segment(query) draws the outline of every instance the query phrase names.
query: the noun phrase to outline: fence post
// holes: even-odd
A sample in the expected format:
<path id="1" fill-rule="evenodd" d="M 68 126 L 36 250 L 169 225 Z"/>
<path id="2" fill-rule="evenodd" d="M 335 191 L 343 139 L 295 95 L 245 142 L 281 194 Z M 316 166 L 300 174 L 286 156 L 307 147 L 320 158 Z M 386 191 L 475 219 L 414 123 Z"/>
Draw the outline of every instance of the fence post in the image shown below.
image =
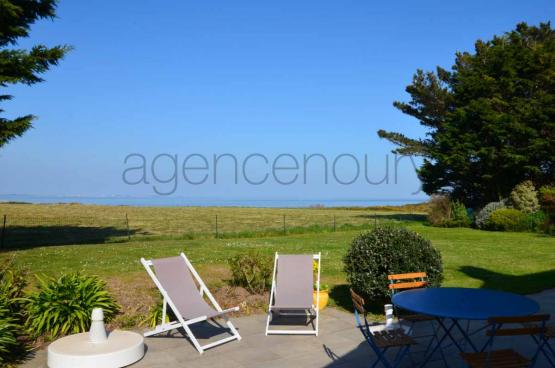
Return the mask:
<path id="1" fill-rule="evenodd" d="M 6 226 L 7 216 L 5 213 L 3 216 L 3 223 L 1 237 L 1 249 L 4 249 L 5 230 Z"/>
<path id="2" fill-rule="evenodd" d="M 374 224 L 376 228 L 377 226 L 377 213 L 375 213 L 374 216 Z"/>
<path id="3" fill-rule="evenodd" d="M 334 214 L 333 219 L 333 232 L 336 232 L 336 217 Z"/>
<path id="4" fill-rule="evenodd" d="M 130 231 L 129 224 L 128 215 L 126 212 L 125 217 L 126 221 L 127 235 L 129 241 L 130 239 Z"/>
<path id="5" fill-rule="evenodd" d="M 283 233 L 286 234 L 286 228 L 285 215 L 283 215 Z"/>
<path id="6" fill-rule="evenodd" d="M 219 237 L 218 232 L 218 216 L 216 213 L 215 218 L 215 237 L 217 238 Z"/>

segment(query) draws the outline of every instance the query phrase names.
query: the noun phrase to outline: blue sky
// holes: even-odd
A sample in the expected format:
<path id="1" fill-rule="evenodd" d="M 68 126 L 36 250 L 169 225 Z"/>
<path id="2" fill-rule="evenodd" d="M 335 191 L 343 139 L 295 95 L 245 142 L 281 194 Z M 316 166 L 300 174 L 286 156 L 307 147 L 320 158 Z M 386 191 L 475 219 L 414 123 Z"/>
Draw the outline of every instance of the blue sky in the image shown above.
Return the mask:
<path id="1" fill-rule="evenodd" d="M 252 153 L 264 154 L 271 161 L 281 153 L 290 153 L 302 161 L 303 154 L 322 153 L 332 162 L 341 153 L 353 154 L 363 164 L 364 154 L 368 155 L 368 175 L 376 180 L 385 176 L 385 157 L 393 146 L 377 137 L 377 129 L 401 131 L 413 137 L 425 134 L 416 121 L 393 108 L 392 101 L 408 99 L 404 89 L 417 68 L 432 69 L 437 65 L 450 67 L 456 51 L 472 51 L 474 42 L 512 29 L 520 20 L 534 24 L 554 18 L 554 1 L 418 1 L 373 2 L 365 1 L 282 1 L 270 3 L 255 1 L 99 1 L 89 2 L 64 0 L 59 4 L 58 19 L 35 24 L 30 39 L 19 42 L 23 48 L 35 43 L 72 45 L 76 48 L 60 64 L 45 75 L 46 82 L 32 87 L 20 86 L 8 88 L 15 99 L 3 105 L 9 118 L 29 113 L 39 116 L 32 131 L 0 150 L 0 194 L 69 195 L 103 196 L 118 195 L 145 196 L 154 194 L 152 179 L 149 184 L 127 185 L 122 180 L 125 157 L 131 153 L 142 153 L 149 164 L 158 153 L 177 155 L 180 167 L 185 156 L 197 152 L 211 159 L 213 154 L 232 153 L 240 160 Z M 420 185 L 409 160 L 399 162 L 397 184 L 391 155 L 389 184 L 371 185 L 362 179 L 349 186 L 332 181 L 323 184 L 323 171 L 314 167 L 309 170 L 307 184 L 278 185 L 273 179 L 256 187 L 241 180 L 234 185 L 231 165 L 220 165 L 217 185 L 211 179 L 202 185 L 190 185 L 179 178 L 175 196 L 237 198 L 410 198 Z M 347 158 L 336 165 L 337 173 L 344 181 L 355 176 L 354 162 Z M 260 178 L 270 169 L 261 161 L 251 161 L 249 175 Z M 156 167 L 159 177 L 173 174 L 173 163 L 161 159 Z M 283 178 L 295 173 L 284 172 Z"/>

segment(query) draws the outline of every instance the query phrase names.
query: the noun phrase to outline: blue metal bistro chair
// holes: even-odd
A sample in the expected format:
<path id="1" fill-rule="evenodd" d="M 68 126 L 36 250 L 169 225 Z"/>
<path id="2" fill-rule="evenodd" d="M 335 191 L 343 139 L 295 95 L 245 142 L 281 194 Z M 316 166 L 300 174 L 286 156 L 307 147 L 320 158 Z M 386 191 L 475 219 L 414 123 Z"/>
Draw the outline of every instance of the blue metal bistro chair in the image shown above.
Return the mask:
<path id="1" fill-rule="evenodd" d="M 423 314 L 409 313 L 401 310 L 394 305 L 395 312 L 401 326 L 405 323 L 408 327 L 407 334 L 417 341 L 421 341 L 425 342 L 426 349 L 419 351 L 413 351 L 413 353 L 424 353 L 425 357 L 434 342 L 438 343 L 437 330 L 435 323 L 435 317 Z M 388 275 L 388 279 L 389 283 L 388 287 L 392 296 L 399 292 L 428 287 L 428 281 L 426 272 L 411 272 L 413 273 L 394 274 Z M 414 334 L 415 325 L 420 324 L 427 324 L 431 327 L 432 333 Z M 448 367 L 443 351 L 440 346 L 439 351 L 445 366 Z"/>
<path id="2" fill-rule="evenodd" d="M 545 332 L 542 337 L 540 334 L 539 336 L 531 335 L 535 342 L 535 343 L 539 345 L 539 350 L 543 355 L 546 361 L 545 365 L 549 364 L 550 367 L 555 368 L 555 350 L 550 344 L 550 340 L 555 339 L 555 325 L 548 325 L 543 322 L 541 324 L 527 323 L 523 323 L 523 327 L 532 328 L 545 327 Z"/>
<path id="3" fill-rule="evenodd" d="M 357 325 L 365 339 L 375 353 L 377 357 L 370 367 L 375 368 L 380 363 L 387 368 L 394 368 L 399 366 L 405 356 L 409 353 L 410 347 L 416 343 L 413 339 L 405 334 L 403 330 L 399 328 L 388 330 L 374 330 L 368 322 L 364 299 L 351 289 L 350 292 L 354 307 L 355 320 Z M 398 351 L 392 362 L 388 361 L 386 354 L 388 350 L 396 347 Z M 361 315 L 363 316 L 364 322 L 361 321 Z"/>
<path id="4" fill-rule="evenodd" d="M 540 315 L 509 317 L 493 317 L 488 320 L 491 330 L 487 331 L 489 339 L 480 352 L 472 353 L 460 353 L 463 360 L 472 368 L 479 368 L 483 367 L 492 368 L 511 368 L 534 367 L 540 352 L 546 353 L 543 347 L 545 347 L 546 321 L 550 319 L 550 315 Z M 492 350 L 494 338 L 500 336 L 516 336 L 518 335 L 528 335 L 532 337 L 537 344 L 536 350 L 532 357 L 528 358 L 521 355 L 516 351 L 511 349 Z M 540 323 L 529 327 L 503 327 L 507 324 L 527 324 L 530 323 Z M 551 362 L 546 354 L 546 358 Z"/>

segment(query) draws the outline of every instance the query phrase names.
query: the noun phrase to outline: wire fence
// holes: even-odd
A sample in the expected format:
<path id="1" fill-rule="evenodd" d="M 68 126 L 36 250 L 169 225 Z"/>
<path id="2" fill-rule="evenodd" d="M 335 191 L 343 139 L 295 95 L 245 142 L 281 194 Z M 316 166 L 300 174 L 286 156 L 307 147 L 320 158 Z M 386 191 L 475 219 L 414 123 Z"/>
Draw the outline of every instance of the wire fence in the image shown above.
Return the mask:
<path id="1" fill-rule="evenodd" d="M 135 239 L 151 239 L 181 237 L 190 239 L 199 238 L 216 238 L 274 236 L 310 232 L 329 232 L 371 227 L 384 222 L 397 222 L 404 219 L 375 214 L 341 215 L 332 214 L 306 215 L 299 214 L 265 215 L 240 217 L 229 214 L 214 213 L 213 215 L 172 217 L 164 216 L 150 218 L 146 217 L 132 218 L 126 213 L 116 217 L 84 216 L 38 216 L 0 215 L 0 249 L 11 249 L 38 246 L 131 241 Z"/>

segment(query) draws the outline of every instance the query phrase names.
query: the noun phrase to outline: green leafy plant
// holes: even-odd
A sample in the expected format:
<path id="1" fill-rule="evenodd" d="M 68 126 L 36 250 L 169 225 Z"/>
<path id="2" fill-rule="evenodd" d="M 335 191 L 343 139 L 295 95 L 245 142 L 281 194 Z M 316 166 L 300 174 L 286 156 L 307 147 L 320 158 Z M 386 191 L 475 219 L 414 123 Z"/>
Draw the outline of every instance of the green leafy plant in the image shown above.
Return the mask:
<path id="1" fill-rule="evenodd" d="M 14 351 L 20 348 L 20 343 L 18 340 L 18 336 L 21 332 L 16 319 L 5 316 L 0 318 L 0 366 L 4 366 L 13 359 Z M 0 309 L 0 313 L 6 314 L 4 310 Z"/>
<path id="2" fill-rule="evenodd" d="M 28 312 L 29 314 L 26 325 L 29 332 L 34 338 L 43 335 L 50 337 L 54 337 L 71 333 L 77 333 L 86 331 L 90 328 L 92 310 L 96 307 L 103 308 L 105 321 L 108 322 L 115 316 L 120 308 L 112 296 L 108 293 L 105 283 L 95 276 L 88 276 L 75 273 L 60 276 L 59 278 L 41 278 L 37 276 L 38 284 L 38 289 L 29 296 Z"/>
<path id="3" fill-rule="evenodd" d="M 318 260 L 313 260 L 313 268 L 312 266 L 313 272 L 313 280 L 317 280 L 318 278 L 318 267 L 319 263 Z M 320 291 L 329 291 L 329 285 L 321 283 L 320 284 Z M 313 288 L 315 292 L 317 289 L 317 282 L 314 282 Z"/>
<path id="4" fill-rule="evenodd" d="M 27 286 L 25 270 L 15 267 L 13 263 L 13 258 L 4 262 L 0 266 L 0 366 L 16 362 L 23 357 L 28 348 L 24 331 L 21 327 L 24 322 L 25 316 L 25 308 L 26 300 L 24 297 L 24 288 Z"/>
<path id="5" fill-rule="evenodd" d="M 527 215 L 526 219 L 527 223 L 527 226 L 530 231 L 538 231 L 544 229 L 546 223 L 548 219 L 548 217 L 545 212 L 544 212 L 540 210 L 540 211 L 535 212 Z"/>
<path id="6" fill-rule="evenodd" d="M 427 219 L 430 225 L 438 227 L 468 227 L 471 225 L 472 221 L 464 204 L 459 201 L 451 201 L 448 196 L 442 195 L 434 195 L 430 201 Z"/>
<path id="7" fill-rule="evenodd" d="M 458 201 L 451 201 L 451 217 L 449 220 L 445 221 L 444 226 L 449 227 L 470 227 L 472 220 L 465 206 L 462 202 Z"/>
<path id="8" fill-rule="evenodd" d="M 155 305 L 150 307 L 148 313 L 145 318 L 141 322 L 141 326 L 146 326 L 150 328 L 153 328 L 162 322 L 162 302 L 160 302 Z"/>
<path id="9" fill-rule="evenodd" d="M 343 259 L 348 281 L 353 289 L 370 300 L 375 299 L 383 300 L 389 295 L 387 275 L 392 274 L 422 271 L 426 272 L 431 286 L 439 286 L 443 277 L 443 269 L 441 255 L 439 251 L 433 247 L 430 241 L 425 239 L 417 233 L 401 227 L 378 226 L 374 230 L 363 233 L 354 238 L 347 253 Z"/>
<path id="10" fill-rule="evenodd" d="M 11 259 L 9 260 L 0 265 L 0 317 L 6 313 L 11 316 L 15 316 L 19 318 L 23 318 L 24 309 L 24 305 L 26 301 L 24 297 L 24 290 L 27 285 L 26 276 L 26 270 L 15 268 Z"/>
<path id="11" fill-rule="evenodd" d="M 163 308 L 163 301 L 159 300 L 156 304 L 150 307 L 148 313 L 145 318 L 141 321 L 140 326 L 146 326 L 150 328 L 154 328 L 162 322 Z M 166 312 L 167 312 L 166 317 L 166 323 L 170 321 L 170 316 L 174 316 L 168 304 Z"/>
<path id="12" fill-rule="evenodd" d="M 492 213 L 498 209 L 502 209 L 507 207 L 505 199 L 501 201 L 489 203 L 476 214 L 475 219 L 475 225 L 480 229 L 485 229 L 488 221 Z"/>
<path id="13" fill-rule="evenodd" d="M 506 231 L 524 231 L 528 229 L 528 223 L 526 214 L 516 209 L 512 208 L 503 208 L 497 210 L 493 212 L 486 223 L 486 228 L 491 230 Z"/>
<path id="14" fill-rule="evenodd" d="M 538 194 L 532 182 L 528 180 L 519 184 L 514 188 L 510 194 L 510 201 L 514 208 L 528 214 L 536 212 L 540 209 L 540 206 L 538 198 Z"/>
<path id="15" fill-rule="evenodd" d="M 234 285 L 243 287 L 252 293 L 262 293 L 270 287 L 273 268 L 272 258 L 258 252 L 251 252 L 246 254 L 236 256 L 229 259 L 232 275 L 231 283 Z"/>
<path id="16" fill-rule="evenodd" d="M 445 223 L 451 219 L 451 203 L 448 196 L 442 195 L 433 195 L 429 203 L 427 219 L 428 223 L 433 226 L 444 226 Z"/>

